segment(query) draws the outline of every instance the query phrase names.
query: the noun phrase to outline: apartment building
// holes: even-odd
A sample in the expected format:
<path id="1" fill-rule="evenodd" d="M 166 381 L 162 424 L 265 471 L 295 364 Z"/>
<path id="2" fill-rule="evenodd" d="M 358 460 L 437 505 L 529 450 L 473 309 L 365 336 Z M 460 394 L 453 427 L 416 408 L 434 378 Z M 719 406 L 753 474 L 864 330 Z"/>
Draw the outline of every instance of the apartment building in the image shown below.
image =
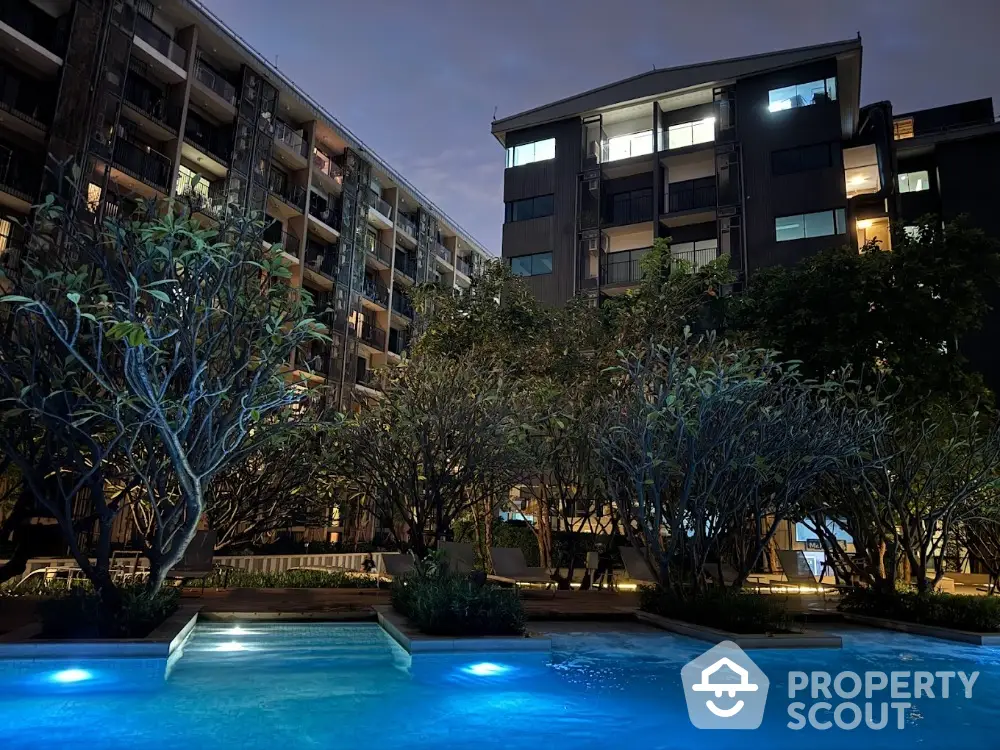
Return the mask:
<path id="1" fill-rule="evenodd" d="M 266 241 L 280 242 L 295 283 L 313 292 L 334 340 L 301 353 L 295 368 L 307 361 L 313 382 L 327 382 L 340 409 L 350 408 L 374 392 L 371 373 L 407 350 L 414 313 L 409 294 L 413 284 L 431 282 L 462 291 L 488 256 L 485 249 L 315 101 L 194 0 L 2 0 L 0 16 L 0 263 L 16 267 L 21 239 L 18 225 L 42 193 L 55 188 L 44 166 L 71 160 L 82 167 L 88 210 L 99 217 L 129 210 L 136 200 L 188 196 L 201 221 L 211 223 L 237 208 L 260 212 L 269 220 Z"/>
<path id="2" fill-rule="evenodd" d="M 506 149 L 503 257 L 545 303 L 560 304 L 575 294 L 614 295 L 638 282 L 639 261 L 658 237 L 670 237 L 672 253 L 697 267 L 725 253 L 743 278 L 762 267 L 795 262 L 823 248 L 849 244 L 859 248 L 872 238 L 891 248 L 888 225 L 934 211 L 946 219 L 967 212 L 986 231 L 1000 237 L 988 182 L 996 167 L 998 129 L 989 99 L 894 117 L 890 102 L 860 105 L 862 42 L 858 39 L 649 72 L 493 122 L 492 132 Z"/>

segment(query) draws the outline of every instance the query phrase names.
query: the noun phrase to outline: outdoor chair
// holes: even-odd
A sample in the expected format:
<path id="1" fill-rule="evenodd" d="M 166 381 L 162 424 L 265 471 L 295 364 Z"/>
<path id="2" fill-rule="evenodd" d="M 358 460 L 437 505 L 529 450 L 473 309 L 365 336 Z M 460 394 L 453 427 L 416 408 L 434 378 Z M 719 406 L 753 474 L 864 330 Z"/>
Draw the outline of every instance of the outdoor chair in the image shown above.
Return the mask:
<path id="1" fill-rule="evenodd" d="M 849 585 L 828 584 L 817 578 L 812 571 L 804 554 L 801 550 L 778 550 L 777 555 L 783 571 L 786 581 L 773 581 L 768 584 L 771 589 L 797 587 L 805 586 L 819 589 L 822 594 L 849 591 L 857 587 Z"/>
<path id="2" fill-rule="evenodd" d="M 722 584 L 726 587 L 731 587 L 736 581 L 739 576 L 738 572 L 731 564 L 725 563 L 704 563 L 702 570 L 715 584 L 720 582 L 716 580 L 720 574 L 721 569 Z M 759 590 L 762 584 L 759 576 L 755 575 L 748 575 L 743 581 L 755 590 Z"/>
<path id="3" fill-rule="evenodd" d="M 214 562 L 214 549 L 217 537 L 217 533 L 213 530 L 196 532 L 180 561 L 166 576 L 167 580 L 184 582 L 190 580 L 201 580 L 202 585 L 201 589 L 203 593 L 207 578 L 217 571 Z"/>
<path id="4" fill-rule="evenodd" d="M 548 587 L 554 587 L 551 571 L 544 568 L 527 566 L 523 552 L 520 548 L 491 548 L 490 553 L 493 575 L 488 576 L 489 580 L 508 584 L 519 585 L 527 583 L 544 584 Z"/>
<path id="5" fill-rule="evenodd" d="M 414 569 L 414 560 L 408 553 L 382 553 L 381 560 L 384 575 L 391 580 L 397 576 L 401 576 L 410 572 Z"/>
<path id="6" fill-rule="evenodd" d="M 142 553 L 138 551 L 114 551 L 110 561 L 110 572 L 112 579 L 124 584 L 135 583 L 148 574 L 148 569 L 142 565 Z"/>
<path id="7" fill-rule="evenodd" d="M 629 546 L 621 546 L 619 550 L 626 573 L 632 583 L 655 586 L 659 583 L 657 579 L 654 575 L 646 559 L 639 549 Z"/>
<path id="8" fill-rule="evenodd" d="M 471 573 L 475 568 L 475 549 L 471 543 L 465 543 L 442 541 L 438 543 L 438 547 L 447 559 L 449 571 L 456 573 Z"/>

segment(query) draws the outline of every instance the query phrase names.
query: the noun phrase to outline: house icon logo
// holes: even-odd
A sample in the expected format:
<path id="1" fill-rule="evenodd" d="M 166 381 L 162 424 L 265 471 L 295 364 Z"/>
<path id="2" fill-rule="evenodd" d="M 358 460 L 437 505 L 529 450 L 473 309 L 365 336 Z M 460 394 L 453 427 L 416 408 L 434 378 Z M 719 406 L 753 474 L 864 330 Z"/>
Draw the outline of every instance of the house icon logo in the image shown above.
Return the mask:
<path id="1" fill-rule="evenodd" d="M 697 657 L 682 668 L 682 677 L 689 716 L 695 727 L 702 729 L 756 729 L 762 723 L 769 682 L 762 670 L 732 641 L 724 641 Z"/>

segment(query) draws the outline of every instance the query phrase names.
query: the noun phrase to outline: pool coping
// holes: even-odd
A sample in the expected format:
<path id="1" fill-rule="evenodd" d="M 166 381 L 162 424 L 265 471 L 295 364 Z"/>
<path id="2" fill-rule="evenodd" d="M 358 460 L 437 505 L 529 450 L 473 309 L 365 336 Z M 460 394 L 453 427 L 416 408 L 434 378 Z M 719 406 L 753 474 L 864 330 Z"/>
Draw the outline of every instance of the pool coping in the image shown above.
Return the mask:
<path id="1" fill-rule="evenodd" d="M 419 632 L 409 624 L 408 620 L 397 612 L 389 605 L 376 605 L 374 608 L 381 628 L 410 654 L 428 653 L 511 652 L 547 652 L 551 650 L 551 641 L 549 637 L 530 632 L 525 636 L 479 636 L 463 637 L 427 635 Z"/>
<path id="2" fill-rule="evenodd" d="M 782 634 L 739 634 L 673 619 L 642 611 L 636 609 L 635 614 L 636 619 L 658 628 L 711 643 L 719 643 L 729 640 L 744 649 L 785 649 L 824 648 L 837 649 L 842 648 L 842 636 L 814 631 L 806 631 L 802 633 Z"/>
<path id="3" fill-rule="evenodd" d="M 202 604 L 181 604 L 175 612 L 143 639 L 88 639 L 40 640 L 35 637 L 42 631 L 40 623 L 33 623 L 14 630 L 0 637 L 0 660 L 33 660 L 70 658 L 74 659 L 133 658 L 167 659 L 180 649 L 196 625 Z"/>
<path id="4" fill-rule="evenodd" d="M 969 644 L 979 646 L 1000 646 L 1000 633 L 987 633 L 961 630 L 947 627 L 914 623 L 904 621 L 850 613 L 841 613 L 845 621 L 854 622 L 876 628 Z"/>

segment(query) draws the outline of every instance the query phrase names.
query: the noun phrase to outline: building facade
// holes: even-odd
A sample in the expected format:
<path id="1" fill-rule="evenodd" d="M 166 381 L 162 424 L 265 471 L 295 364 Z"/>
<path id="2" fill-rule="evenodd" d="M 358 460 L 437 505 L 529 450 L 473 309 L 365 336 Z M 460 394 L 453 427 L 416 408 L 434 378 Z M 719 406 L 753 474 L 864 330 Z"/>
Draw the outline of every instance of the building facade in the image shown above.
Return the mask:
<path id="1" fill-rule="evenodd" d="M 742 279 L 761 267 L 791 263 L 838 244 L 859 248 L 874 238 L 891 250 L 889 226 L 893 221 L 911 222 L 929 212 L 947 219 L 968 212 L 981 228 L 999 238 L 997 213 L 990 210 L 987 181 L 998 158 L 998 126 L 989 99 L 894 117 L 890 102 L 860 105 L 862 44 L 858 39 L 651 72 L 493 122 L 492 132 L 506 149 L 503 257 L 545 303 L 559 305 L 575 294 L 609 295 L 621 292 L 640 280 L 639 261 L 657 238 L 670 238 L 673 256 L 699 266 L 725 253 Z"/>
<path id="2" fill-rule="evenodd" d="M 266 241 L 280 242 L 295 283 L 313 291 L 334 340 L 301 353 L 314 382 L 326 382 L 341 410 L 372 394 L 372 371 L 399 357 L 407 348 L 414 315 L 408 292 L 415 283 L 432 281 L 461 291 L 488 255 L 484 248 L 331 115 L 194 0 L 2 0 L 0 14 L 0 263 L 13 268 L 19 260 L 20 224 L 43 192 L 63 189 L 54 182 L 52 167 L 70 162 L 80 166 L 82 199 L 97 218 L 127 211 L 137 198 L 160 199 L 187 196 L 200 221 L 212 223 L 233 209 L 259 211 L 268 222 Z"/>

